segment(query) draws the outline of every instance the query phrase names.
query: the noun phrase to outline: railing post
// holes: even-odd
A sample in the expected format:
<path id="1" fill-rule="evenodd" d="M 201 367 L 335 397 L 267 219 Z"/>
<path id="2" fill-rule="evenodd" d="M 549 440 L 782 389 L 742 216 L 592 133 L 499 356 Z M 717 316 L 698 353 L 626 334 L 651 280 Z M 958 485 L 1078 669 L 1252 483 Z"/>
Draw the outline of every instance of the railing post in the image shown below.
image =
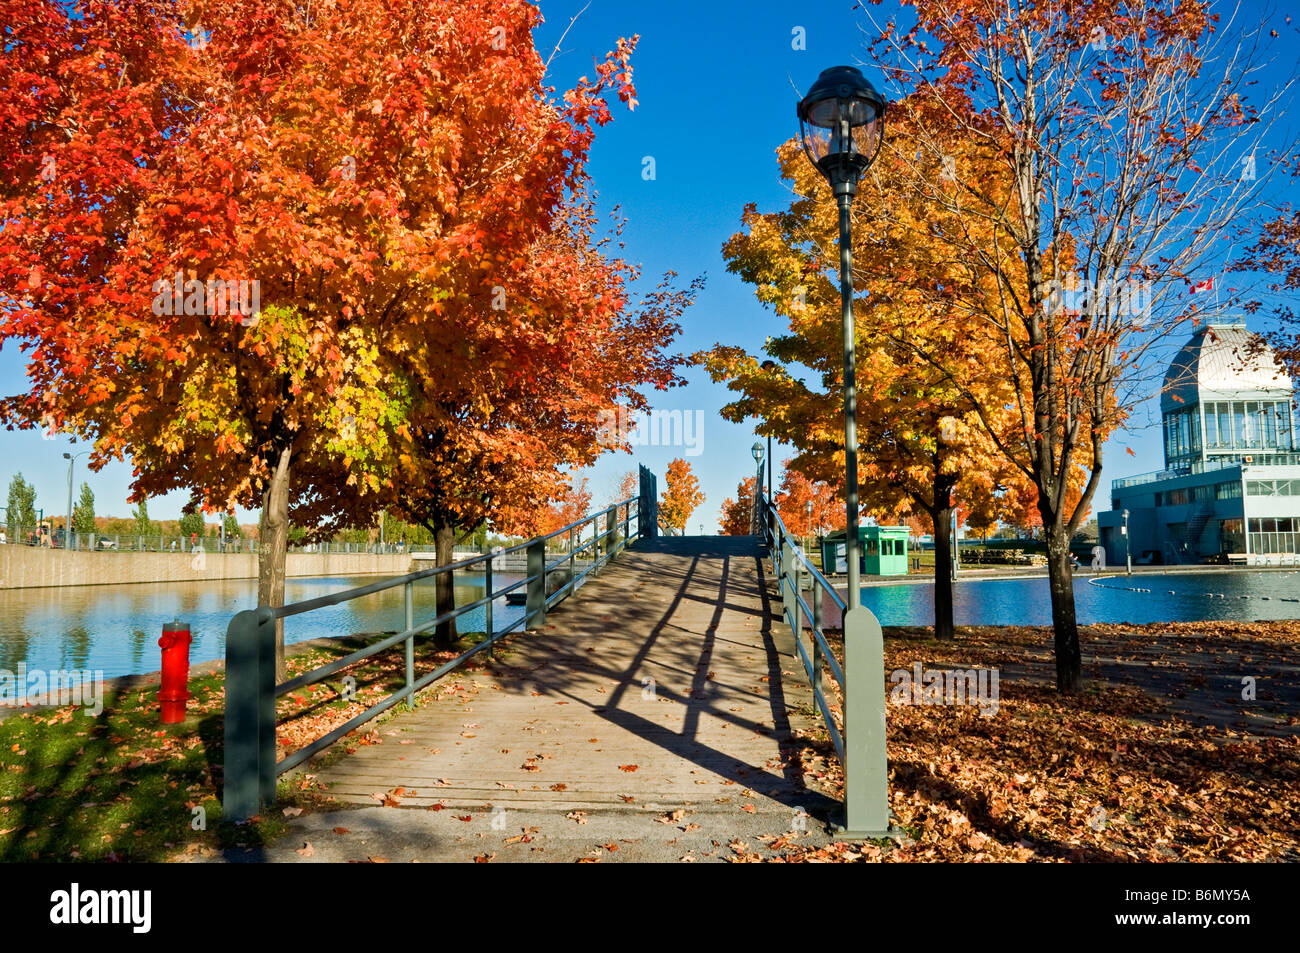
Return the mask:
<path id="1" fill-rule="evenodd" d="M 575 580 L 576 551 L 575 548 L 575 531 L 572 527 L 569 531 L 569 548 L 567 590 L 566 599 L 574 593 Z M 578 541 L 581 542 L 581 529 L 578 532 Z"/>
<path id="2" fill-rule="evenodd" d="M 608 563 L 614 556 L 616 544 L 617 507 L 612 506 L 607 509 L 605 516 L 605 533 L 603 544 L 601 548 L 604 556 L 602 566 Z"/>
<path id="3" fill-rule="evenodd" d="M 845 815 L 838 833 L 842 836 L 860 838 L 884 837 L 890 834 L 887 768 L 883 643 L 881 625 L 865 606 L 858 605 L 847 611 L 843 619 L 844 647 L 844 674 Z"/>
<path id="4" fill-rule="evenodd" d="M 630 528 L 631 502 L 624 504 L 623 521 L 623 547 L 626 548 L 630 543 Z"/>
<path id="5" fill-rule="evenodd" d="M 782 540 L 779 545 L 773 546 L 774 559 L 778 559 L 778 576 L 783 603 L 785 622 L 792 625 L 795 617 L 794 610 L 794 594 L 790 586 L 790 573 L 789 544 L 788 540 Z"/>
<path id="6" fill-rule="evenodd" d="M 526 629 L 535 629 L 545 624 L 545 542 L 539 538 L 531 541 L 527 547 L 527 575 L 529 579 L 526 588 Z"/>
<path id="7" fill-rule="evenodd" d="M 231 621 L 227 629 L 224 731 L 223 819 L 247 821 L 275 798 L 276 767 L 275 734 L 275 657 L 274 618 L 267 608 L 240 611 Z"/>
<path id="8" fill-rule="evenodd" d="M 485 604 L 485 633 L 489 642 L 488 653 L 490 658 L 495 659 L 493 643 L 494 638 L 493 601 L 493 555 L 489 553 L 485 562 L 485 596 L 487 600 Z"/>
<path id="9" fill-rule="evenodd" d="M 799 602 L 801 595 L 801 569 L 799 561 L 793 556 L 793 549 L 787 538 L 785 560 L 791 585 L 791 597 L 789 602 L 794 631 L 797 637 L 801 635 L 802 627 L 801 609 Z"/>
<path id="10" fill-rule="evenodd" d="M 407 710 L 412 710 L 414 706 L 414 695 L 411 689 L 415 682 L 414 667 L 414 636 L 409 634 L 405 642 L 405 683 L 408 693 L 405 703 Z M 414 627 L 413 584 L 409 581 L 404 584 L 405 629 L 408 631 Z"/>
<path id="11" fill-rule="evenodd" d="M 811 606 L 813 614 L 812 621 L 813 635 L 812 640 L 813 662 L 812 686 L 815 693 L 822 694 L 823 690 L 822 670 L 823 662 L 820 641 L 816 636 L 816 632 L 822 630 L 823 616 L 823 594 L 817 577 L 813 575 L 810 590 Z"/>

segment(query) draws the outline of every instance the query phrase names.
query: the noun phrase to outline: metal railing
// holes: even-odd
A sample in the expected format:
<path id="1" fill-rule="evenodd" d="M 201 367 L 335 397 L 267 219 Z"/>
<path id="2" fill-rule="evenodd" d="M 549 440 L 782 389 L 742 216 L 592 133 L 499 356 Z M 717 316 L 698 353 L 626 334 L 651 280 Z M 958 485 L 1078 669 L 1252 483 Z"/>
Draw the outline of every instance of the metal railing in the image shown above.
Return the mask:
<path id="1" fill-rule="evenodd" d="M 771 552 L 772 566 L 783 608 L 783 617 L 793 632 L 799 657 L 810 680 L 815 701 L 841 761 L 845 756 L 843 733 L 832 712 L 823 681 L 824 672 L 827 667 L 843 691 L 845 687 L 844 670 L 827 642 L 823 625 L 824 602 L 828 596 L 841 615 L 847 610 L 846 603 L 834 587 L 800 549 L 793 546 L 792 539 L 775 508 L 766 508 L 764 540 Z M 802 577 L 806 573 L 809 579 L 811 607 L 802 594 Z M 805 624 L 811 636 L 810 645 L 805 646 Z"/>
<path id="2" fill-rule="evenodd" d="M 403 700 L 411 709 L 415 694 L 515 631 L 536 628 L 545 622 L 546 611 L 576 591 L 590 574 L 597 571 L 630 545 L 633 521 L 638 537 L 653 533 L 650 522 L 641 519 L 639 498 L 634 497 L 587 516 L 542 537 L 445 565 L 281 607 L 262 606 L 238 613 L 229 624 L 226 640 L 226 689 L 223 813 L 227 819 L 245 820 L 275 799 L 277 777 L 296 767 Z M 403 630 L 282 683 L 276 684 L 275 621 L 343 603 L 400 586 L 404 589 L 405 624 Z M 277 760 L 275 699 L 319 682 L 398 645 L 404 646 L 405 668 L 402 687 L 315 741 Z M 480 607 L 485 611 L 485 638 L 449 661 L 418 677 L 415 671 L 415 638 Z M 416 624 L 412 586 L 419 581 L 482 567 L 485 596 Z M 527 555 L 527 576 L 498 590 L 493 581 L 493 559 L 521 551 Z M 493 617 L 494 604 L 519 589 L 525 589 L 524 615 L 498 628 Z M 546 542 L 566 537 L 570 541 L 565 554 L 547 563 Z M 563 582 L 548 593 L 547 579 L 568 563 Z M 574 573 L 575 558 L 590 551 L 588 568 L 579 574 Z M 592 527 L 591 538 L 583 540 L 588 525 Z"/>
<path id="3" fill-rule="evenodd" d="M 762 539 L 768 548 L 784 617 L 794 636 L 797 653 L 808 677 L 818 711 L 844 768 L 845 786 L 843 813 L 839 827 L 841 837 L 878 837 L 890 834 L 885 727 L 883 632 L 875 615 L 860 605 L 849 611 L 844 599 L 795 542 L 766 493 L 759 502 L 762 509 Z M 828 597 L 840 614 L 844 648 L 844 663 L 839 661 L 827 641 L 823 624 L 824 603 Z M 835 718 L 824 681 L 827 668 L 839 686 L 844 700 L 842 725 Z M 809 602 L 803 597 L 803 578 L 806 573 L 809 581 Z"/>

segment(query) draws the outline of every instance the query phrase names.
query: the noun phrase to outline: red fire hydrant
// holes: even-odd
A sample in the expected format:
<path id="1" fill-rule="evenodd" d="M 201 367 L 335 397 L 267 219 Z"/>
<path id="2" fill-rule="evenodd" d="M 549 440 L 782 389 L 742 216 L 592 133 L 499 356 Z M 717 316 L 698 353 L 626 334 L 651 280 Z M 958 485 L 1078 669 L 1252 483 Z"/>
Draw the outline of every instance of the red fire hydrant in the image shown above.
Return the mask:
<path id="1" fill-rule="evenodd" d="M 163 625 L 163 632 L 158 644 L 162 650 L 161 686 L 158 696 L 161 703 L 162 723 L 167 724 L 179 723 L 185 720 L 186 701 L 190 696 L 188 689 L 189 649 L 192 640 L 189 624 L 180 622 L 170 622 Z"/>

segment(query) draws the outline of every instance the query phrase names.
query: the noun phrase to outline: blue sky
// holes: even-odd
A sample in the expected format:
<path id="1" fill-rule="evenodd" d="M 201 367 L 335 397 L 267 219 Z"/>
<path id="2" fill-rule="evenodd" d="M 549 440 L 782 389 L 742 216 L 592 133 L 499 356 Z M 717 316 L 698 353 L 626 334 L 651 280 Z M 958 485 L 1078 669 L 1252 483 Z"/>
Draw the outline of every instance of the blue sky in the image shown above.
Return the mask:
<path id="1" fill-rule="evenodd" d="M 624 234 L 627 258 L 640 264 L 650 283 L 666 270 L 677 271 L 683 284 L 699 274 L 707 274 L 707 286 L 685 317 L 679 347 L 689 353 L 720 341 L 758 351 L 767 336 L 782 333 L 785 322 L 756 302 L 746 285 L 725 271 L 720 246 L 738 229 L 742 206 L 754 201 L 762 211 L 778 209 L 790 201 L 775 162 L 775 147 L 796 132 L 796 96 L 827 66 L 862 61 L 866 14 L 849 0 L 803 5 L 756 0 L 707 3 L 660 0 L 651 4 L 593 0 L 566 37 L 551 66 L 552 84 L 563 91 L 581 74 L 592 75 L 592 60 L 612 48 L 618 35 L 641 35 L 633 61 L 639 104 L 632 113 L 619 105 L 613 122 L 598 133 L 590 166 L 602 211 L 618 205 L 629 220 Z M 722 500 L 754 469 L 749 449 L 755 438 L 751 426 L 727 423 L 717 413 L 730 394 L 697 369 L 686 369 L 687 385 L 654 397 L 656 409 L 705 412 L 701 454 L 689 458 L 707 498 L 690 522 L 689 532 L 715 532 Z M 68 439 L 0 431 L 0 478 L 5 486 L 18 470 L 37 487 L 38 505 L 58 514 L 66 507 Z M 1158 468 L 1162 464 L 1159 431 L 1149 410 L 1139 408 L 1130 431 L 1113 437 L 1106 451 L 1106 488 L 1111 478 Z M 637 447 L 634 455 L 610 454 L 589 473 L 595 502 L 608 501 L 621 474 L 642 462 L 662 476 L 670 459 L 685 454 L 681 447 Z M 126 516 L 130 466 L 117 463 L 87 477 L 83 458 L 77 462 L 76 484 L 89 479 L 100 515 Z M 537 46 L 545 58 L 584 3 L 579 0 L 541 0 L 546 23 L 537 32 Z M 23 388 L 22 356 L 15 346 L 0 350 L 0 391 L 13 394 Z M 177 518 L 186 496 L 175 493 L 149 502 L 154 519 Z M 791 37 L 798 26 L 806 32 L 806 50 L 794 50 Z M 642 179 L 643 159 L 654 158 L 655 179 Z M 867 9 L 882 21 L 893 11 L 893 3 Z M 776 458 L 778 464 L 791 452 L 777 447 Z M 1109 493 L 1098 493 L 1103 509 Z"/>

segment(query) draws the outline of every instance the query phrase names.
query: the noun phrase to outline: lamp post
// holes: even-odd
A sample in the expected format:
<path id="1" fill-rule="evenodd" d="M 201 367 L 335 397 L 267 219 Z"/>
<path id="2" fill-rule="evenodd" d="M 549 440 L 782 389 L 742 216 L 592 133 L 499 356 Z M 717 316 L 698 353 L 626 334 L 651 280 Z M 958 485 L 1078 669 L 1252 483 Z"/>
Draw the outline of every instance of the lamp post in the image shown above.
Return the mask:
<path id="1" fill-rule="evenodd" d="M 752 535 L 760 535 L 762 531 L 761 509 L 763 486 L 763 466 L 764 448 L 762 442 L 755 442 L 751 448 L 752 455 L 757 464 L 756 481 L 752 515 Z"/>
<path id="2" fill-rule="evenodd" d="M 767 483 L 769 492 L 774 492 L 774 483 L 772 469 L 772 462 L 773 458 L 772 449 L 772 439 L 770 433 L 767 437 L 767 445 L 766 449 L 767 459 Z M 770 360 L 766 360 L 759 366 L 766 372 L 771 372 L 777 368 L 776 362 Z"/>
<path id="3" fill-rule="evenodd" d="M 859 568 L 855 332 L 852 302 L 852 258 L 850 210 L 859 179 L 873 161 L 882 141 L 885 100 L 855 67 L 838 66 L 823 71 L 796 109 L 801 128 L 801 141 L 808 158 L 827 179 L 839 206 L 840 276 L 844 349 L 844 383 L 846 482 L 846 567 L 848 575 L 847 605 L 850 610 L 860 605 Z"/>
<path id="4" fill-rule="evenodd" d="M 845 797 L 841 837 L 878 837 L 890 832 L 886 753 L 883 638 L 879 622 L 861 603 L 859 568 L 855 331 L 852 295 L 851 205 L 860 179 L 875 158 L 882 142 L 885 100 L 856 68 L 840 65 L 823 71 L 797 107 L 801 143 L 809 160 L 826 178 L 838 203 L 844 366 L 846 489 L 846 562 L 848 590 L 842 624 L 845 660 L 844 743 Z"/>
<path id="5" fill-rule="evenodd" d="M 68 497 L 65 527 L 65 535 L 64 546 L 65 550 L 70 550 L 73 546 L 72 516 L 73 512 L 73 469 L 76 458 L 90 451 L 82 451 L 75 454 L 64 452 L 63 458 L 69 460 L 68 481 Z"/>
<path id="6" fill-rule="evenodd" d="M 1131 541 L 1128 530 L 1129 511 L 1125 508 L 1122 512 L 1123 522 L 1122 533 L 1125 537 L 1126 555 L 1126 575 L 1131 575 Z"/>

